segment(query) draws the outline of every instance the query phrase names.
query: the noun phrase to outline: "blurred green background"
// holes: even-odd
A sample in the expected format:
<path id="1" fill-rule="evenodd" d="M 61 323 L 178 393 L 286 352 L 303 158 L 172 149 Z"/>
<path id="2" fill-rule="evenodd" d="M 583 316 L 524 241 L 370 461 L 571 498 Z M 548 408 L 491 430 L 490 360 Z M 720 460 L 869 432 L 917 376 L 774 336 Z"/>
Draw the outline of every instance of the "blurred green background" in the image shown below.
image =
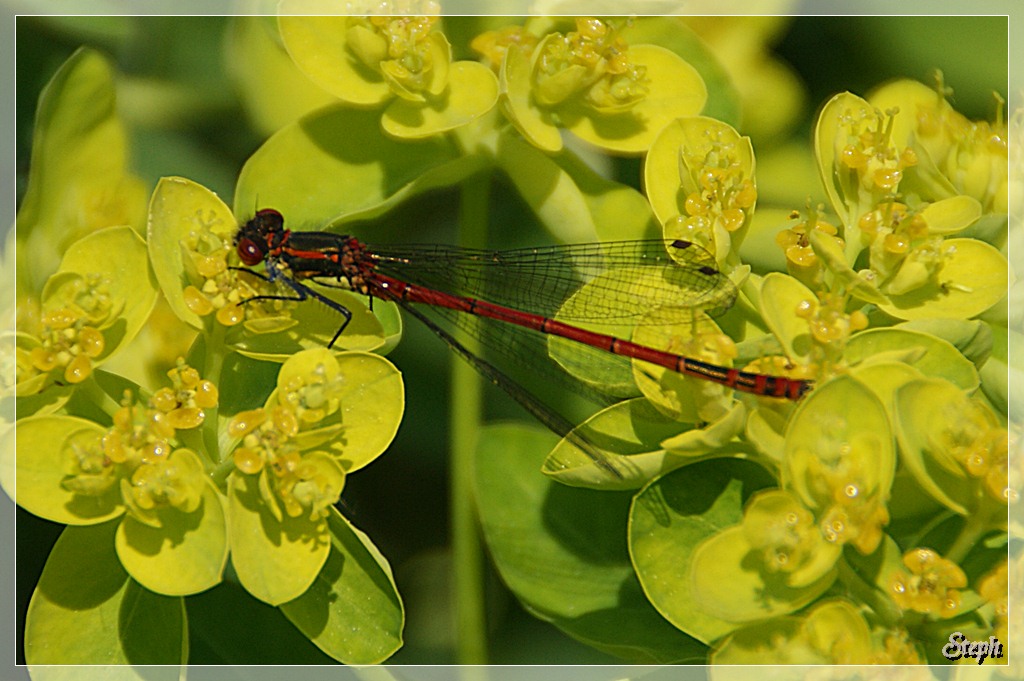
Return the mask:
<path id="1" fill-rule="evenodd" d="M 135 172 L 152 188 L 162 175 L 181 175 L 208 186 L 230 203 L 238 171 L 267 136 L 251 123 L 244 92 L 230 76 L 224 57 L 225 36 L 239 19 L 230 17 L 20 17 L 17 21 L 17 189 L 20 202 L 28 175 L 35 109 L 39 93 L 60 64 L 77 48 L 87 44 L 108 53 L 119 67 L 119 105 L 131 133 Z M 448 539 L 447 456 L 448 404 L 438 397 L 447 391 L 450 354 L 424 327 L 409 321 L 403 341 L 390 357 L 405 375 L 408 411 L 392 450 L 347 483 L 343 511 L 372 538 L 392 564 L 407 610 L 406 647 L 392 660 L 397 663 L 453 663 Z M 799 17 L 781 20 L 765 46 L 766 57 L 788 65 L 804 93 L 797 117 L 788 124 L 755 140 L 760 184 L 773 182 L 762 173 L 785 162 L 769 163 L 771 150 L 793 141 L 807 150 L 797 163 L 809 163 L 809 126 L 817 107 L 834 93 L 847 90 L 861 95 L 889 78 L 910 77 L 931 84 L 931 71 L 940 69 L 954 93 L 953 105 L 971 119 L 994 117 L 993 90 L 1007 95 L 1008 20 L 995 17 Z M 490 638 L 492 663 L 604 663 L 614 661 L 574 641 L 524 612 L 491 572 Z M 190 626 L 191 645 L 196 661 L 211 663 L 302 662 L 311 648 L 304 639 L 264 642 L 249 651 L 232 651 L 216 645 L 216 628 L 240 621 L 280 618 L 277 611 L 249 599 L 246 612 L 223 612 L 248 596 L 226 585 L 188 600 L 188 608 L 206 626 Z M 452 242 L 458 197 L 437 192 L 407 204 L 366 228 L 376 241 Z M 61 528 L 18 510 L 18 627 L 45 559 Z M 491 219 L 496 246 L 547 239 L 525 206 L 497 179 Z M 500 393 L 487 392 L 488 418 L 529 418 Z M 626 159 L 610 170 L 616 179 L 639 187 L 639 161 Z M 797 186 L 796 197 L 808 192 Z"/>

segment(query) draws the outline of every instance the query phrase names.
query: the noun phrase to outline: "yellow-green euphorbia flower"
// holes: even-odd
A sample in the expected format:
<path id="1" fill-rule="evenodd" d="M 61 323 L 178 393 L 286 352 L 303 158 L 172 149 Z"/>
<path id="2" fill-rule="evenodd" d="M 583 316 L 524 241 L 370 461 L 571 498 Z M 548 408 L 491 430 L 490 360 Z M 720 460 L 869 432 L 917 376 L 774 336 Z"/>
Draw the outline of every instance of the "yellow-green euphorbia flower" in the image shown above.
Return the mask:
<path id="1" fill-rule="evenodd" d="M 498 99 L 497 79 L 489 69 L 478 62 L 453 60 L 451 47 L 444 34 L 437 30 L 437 7 L 427 2 L 422 15 L 408 15 L 389 5 L 378 11 L 395 12 L 393 16 L 381 13 L 364 16 L 280 16 L 279 28 L 284 44 L 298 68 L 317 84 L 343 101 L 358 107 L 384 107 L 381 123 L 385 132 L 397 138 L 417 139 L 433 136 L 465 125 L 489 111 Z M 286 1 L 282 5 L 282 14 L 292 4 Z"/>
<path id="2" fill-rule="evenodd" d="M 576 30 L 566 33 L 550 32 L 538 39 L 528 38 L 515 31 L 479 41 L 477 45 L 492 62 L 496 53 L 489 46 L 496 42 L 502 46 L 504 56 L 500 70 L 501 91 L 505 113 L 524 137 L 540 149 L 555 153 L 562 148 L 560 127 L 605 151 L 623 154 L 642 154 L 649 148 L 658 132 L 673 119 L 700 113 L 708 96 L 702 77 L 692 66 L 671 51 L 655 45 L 626 45 L 613 25 L 594 18 L 576 18 Z"/>

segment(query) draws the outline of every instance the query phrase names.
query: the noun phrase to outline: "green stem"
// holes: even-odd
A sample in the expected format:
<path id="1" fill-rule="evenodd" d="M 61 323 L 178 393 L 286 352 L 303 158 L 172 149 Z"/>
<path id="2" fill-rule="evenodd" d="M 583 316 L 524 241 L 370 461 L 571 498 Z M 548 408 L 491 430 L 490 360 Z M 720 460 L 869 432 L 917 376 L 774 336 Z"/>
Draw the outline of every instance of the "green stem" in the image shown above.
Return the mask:
<path id="1" fill-rule="evenodd" d="M 870 607 L 885 625 L 891 628 L 896 626 L 901 620 L 902 612 L 898 606 L 881 592 L 876 586 L 865 581 L 848 563 L 842 555 L 837 562 L 838 574 L 839 581 L 859 600 Z"/>
<path id="2" fill-rule="evenodd" d="M 122 407 L 121 403 L 105 391 L 96 381 L 94 375 L 90 374 L 87 379 L 76 386 L 76 390 L 79 394 L 104 413 L 111 417 Z M 134 397 L 138 398 L 138 394 Z"/>
<path id="3" fill-rule="evenodd" d="M 954 563 L 961 564 L 968 553 L 977 543 L 984 534 L 992 528 L 991 523 L 993 505 L 983 498 L 974 512 L 966 516 L 965 522 L 953 543 L 943 556 Z"/>
<path id="4" fill-rule="evenodd" d="M 486 616 L 483 582 L 484 563 L 473 490 L 473 459 L 481 421 L 482 387 L 476 372 L 468 363 L 455 359 L 452 364 L 451 414 L 450 418 L 451 440 L 451 511 L 458 663 L 466 665 L 487 664 Z M 489 173 L 480 173 L 463 182 L 461 196 L 459 245 L 467 247 L 482 247 L 486 241 L 490 177 Z M 471 351 L 476 351 L 476 341 L 460 331 L 455 337 Z"/>
<path id="5" fill-rule="evenodd" d="M 219 387 L 225 357 L 227 350 L 224 342 L 226 327 L 217 322 L 213 322 L 211 331 L 204 336 L 205 344 L 205 357 L 201 375 L 204 379 L 209 380 Z M 206 416 L 203 427 L 203 442 L 209 459 L 214 462 L 219 462 L 221 457 L 218 433 L 219 418 L 219 406 L 206 410 Z"/>

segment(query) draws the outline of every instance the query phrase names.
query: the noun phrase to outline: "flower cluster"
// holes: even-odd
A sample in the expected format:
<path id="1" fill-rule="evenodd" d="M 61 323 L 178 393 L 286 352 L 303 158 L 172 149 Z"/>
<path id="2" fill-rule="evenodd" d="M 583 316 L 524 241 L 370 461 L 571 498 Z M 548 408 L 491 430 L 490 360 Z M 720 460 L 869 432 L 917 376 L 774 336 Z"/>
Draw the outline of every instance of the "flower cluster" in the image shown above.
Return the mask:
<path id="1" fill-rule="evenodd" d="M 961 606 L 962 598 L 960 590 L 967 585 L 967 579 L 962 569 L 955 563 L 926 548 L 915 548 L 906 552 L 903 557 L 903 564 L 908 572 L 899 571 L 891 577 L 889 587 L 893 599 L 903 608 L 944 618 L 956 615 Z"/>
<path id="2" fill-rule="evenodd" d="M 161 511 L 172 508 L 185 514 L 193 513 L 199 508 L 205 488 L 205 469 L 199 458 L 191 450 L 179 447 L 179 431 L 200 427 L 205 417 L 203 410 L 217 406 L 217 388 L 210 382 L 201 378 L 196 370 L 179 360 L 179 365 L 167 373 L 175 386 L 162 388 L 149 399 L 145 407 L 139 405 L 132 393 L 126 393 L 121 407 L 113 415 L 113 424 L 106 432 L 72 437 L 63 444 L 68 463 L 61 486 L 76 494 L 91 497 L 103 497 L 116 486 L 120 493 L 120 501 L 138 522 L 157 528 L 162 527 Z"/>
<path id="3" fill-rule="evenodd" d="M 233 455 L 235 465 L 242 474 L 259 476 L 259 488 L 263 499 L 278 520 L 305 515 L 314 520 L 325 517 L 329 508 L 340 498 L 346 474 L 337 456 L 319 449 L 323 442 L 337 438 L 343 431 L 339 422 L 342 407 L 340 395 L 346 381 L 338 372 L 337 363 L 326 353 L 303 373 L 299 371 L 296 361 L 289 360 L 282 368 L 282 376 L 275 399 L 266 407 L 240 413 L 233 418 L 229 428 L 229 435 L 242 441 Z M 315 361 L 307 358 L 305 364 Z"/>

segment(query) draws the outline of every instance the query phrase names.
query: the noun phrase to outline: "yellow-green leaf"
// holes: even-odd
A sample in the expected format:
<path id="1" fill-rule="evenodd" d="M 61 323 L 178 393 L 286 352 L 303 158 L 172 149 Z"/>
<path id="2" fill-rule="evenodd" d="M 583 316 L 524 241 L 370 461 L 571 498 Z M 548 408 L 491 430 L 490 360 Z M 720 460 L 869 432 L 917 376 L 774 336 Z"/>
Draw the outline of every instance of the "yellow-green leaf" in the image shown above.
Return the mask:
<path id="1" fill-rule="evenodd" d="M 182 596 L 203 592 L 219 583 L 227 560 L 228 544 L 226 521 L 221 495 L 210 480 L 206 479 L 202 496 L 202 504 L 197 511 L 187 514 L 172 509 L 162 514 L 163 527 L 155 528 L 138 521 L 130 515 L 126 516 L 118 528 L 115 541 L 118 556 L 125 568 L 134 579 L 153 592 L 173 596 Z"/>

